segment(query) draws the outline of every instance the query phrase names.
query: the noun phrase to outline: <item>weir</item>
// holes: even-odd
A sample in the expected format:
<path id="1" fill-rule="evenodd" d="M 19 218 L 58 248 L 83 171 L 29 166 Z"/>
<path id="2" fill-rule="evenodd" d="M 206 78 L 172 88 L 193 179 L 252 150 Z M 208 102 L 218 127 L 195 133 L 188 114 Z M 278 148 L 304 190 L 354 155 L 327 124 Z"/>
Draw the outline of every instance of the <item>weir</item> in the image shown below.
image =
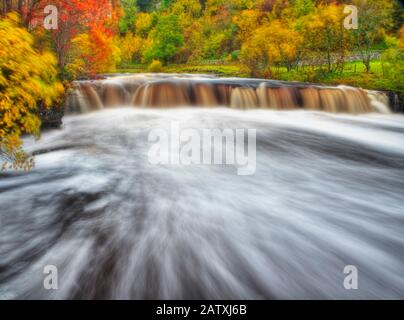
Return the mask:
<path id="1" fill-rule="evenodd" d="M 65 105 L 66 113 L 84 113 L 97 110 L 122 106 L 129 106 L 151 108 L 196 107 L 226 107 L 238 109 L 265 109 L 288 110 L 298 109 L 315 110 L 336 113 L 360 114 L 373 112 L 386 113 L 390 112 L 388 95 L 382 92 L 369 91 L 358 88 L 343 86 L 334 87 L 311 84 L 255 79 L 221 78 L 204 75 L 150 74 L 139 74 L 135 75 L 118 75 L 101 80 L 83 81 L 77 81 L 67 99 Z"/>

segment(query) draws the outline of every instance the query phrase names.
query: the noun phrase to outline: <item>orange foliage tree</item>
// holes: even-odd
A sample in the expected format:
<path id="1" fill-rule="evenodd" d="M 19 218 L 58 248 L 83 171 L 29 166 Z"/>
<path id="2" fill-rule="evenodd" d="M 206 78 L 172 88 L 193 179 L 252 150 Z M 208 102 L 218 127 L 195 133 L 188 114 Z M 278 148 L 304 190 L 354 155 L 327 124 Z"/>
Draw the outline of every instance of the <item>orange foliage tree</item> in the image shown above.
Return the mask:
<path id="1" fill-rule="evenodd" d="M 50 2 L 47 0 L 41 0 L 37 1 L 27 1 L 24 5 L 22 9 L 24 20 L 26 24 L 30 29 L 41 28 L 45 17 L 44 8 L 49 5 L 54 5 L 58 10 L 58 25 L 56 30 L 50 30 L 54 43 L 55 50 L 57 55 L 59 67 L 64 71 L 75 70 L 76 73 L 80 69 L 83 73 L 92 74 L 108 71 L 112 68 L 117 55 L 116 52 L 117 48 L 114 44 L 116 31 L 118 26 L 118 22 L 121 12 L 119 5 L 119 1 L 103 0 L 54 0 Z M 79 53 L 77 43 L 83 43 L 84 38 L 88 39 L 89 48 L 84 48 L 83 52 Z M 78 63 L 79 59 L 81 66 L 86 66 L 85 70 L 71 63 Z M 67 78 L 77 76 L 68 72 Z M 77 36 L 79 39 L 74 41 Z"/>

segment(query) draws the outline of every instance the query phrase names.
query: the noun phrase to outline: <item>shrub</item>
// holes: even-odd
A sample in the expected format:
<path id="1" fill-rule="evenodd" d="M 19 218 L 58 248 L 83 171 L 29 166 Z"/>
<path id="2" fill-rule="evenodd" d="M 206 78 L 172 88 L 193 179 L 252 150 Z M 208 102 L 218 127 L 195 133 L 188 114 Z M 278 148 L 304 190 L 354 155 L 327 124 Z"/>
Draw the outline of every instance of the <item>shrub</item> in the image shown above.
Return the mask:
<path id="1" fill-rule="evenodd" d="M 163 71 L 163 67 L 162 63 L 158 60 L 153 60 L 148 67 L 148 71 L 150 72 L 154 72 L 156 73 L 161 72 Z"/>

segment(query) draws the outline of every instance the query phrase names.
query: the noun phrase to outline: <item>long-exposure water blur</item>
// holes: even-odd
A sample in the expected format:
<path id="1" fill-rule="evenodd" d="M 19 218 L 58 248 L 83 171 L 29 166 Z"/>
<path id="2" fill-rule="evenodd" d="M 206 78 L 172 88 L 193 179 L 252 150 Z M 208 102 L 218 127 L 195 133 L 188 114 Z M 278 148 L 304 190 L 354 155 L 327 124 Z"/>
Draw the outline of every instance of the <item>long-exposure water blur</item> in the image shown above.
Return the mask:
<path id="1" fill-rule="evenodd" d="M 347 87 L 328 87 L 256 80 L 222 79 L 208 76 L 140 75 L 111 77 L 105 80 L 77 82 L 68 100 L 62 128 L 45 132 L 38 141 L 28 137 L 24 139 L 25 149 L 35 157 L 35 167 L 28 172 L 8 171 L 0 173 L 0 299 L 351 299 L 404 298 L 404 115 L 391 114 L 387 97 L 380 93 Z M 151 143 L 148 137 L 153 129 L 165 130 L 172 139 L 171 123 L 177 123 L 182 130 L 227 129 L 256 129 L 256 169 L 253 175 L 238 175 L 234 164 L 152 164 L 149 158 Z M 58 267 L 59 290 L 43 290 L 44 266 Z M 358 273 L 358 290 L 347 290 L 344 286 L 345 266 L 356 266 Z"/>

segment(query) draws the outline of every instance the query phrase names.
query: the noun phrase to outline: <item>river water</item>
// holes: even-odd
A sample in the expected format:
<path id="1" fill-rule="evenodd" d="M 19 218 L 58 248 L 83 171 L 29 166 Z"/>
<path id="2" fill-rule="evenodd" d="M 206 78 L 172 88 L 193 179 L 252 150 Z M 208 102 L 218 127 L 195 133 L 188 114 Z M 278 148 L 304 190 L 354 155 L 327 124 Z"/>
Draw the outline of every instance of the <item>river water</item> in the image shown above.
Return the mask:
<path id="1" fill-rule="evenodd" d="M 25 139 L 25 149 L 35 155 L 36 167 L 30 172 L 5 172 L 0 175 L 0 299 L 241 299 L 323 299 L 404 298 L 404 116 L 390 114 L 340 115 L 314 111 L 239 110 L 220 108 L 143 109 L 126 107 L 67 116 L 62 129 L 46 132 L 39 141 Z M 150 130 L 167 127 L 173 120 L 182 127 L 200 130 L 207 128 L 253 128 L 257 130 L 256 174 L 240 177 L 232 165 L 152 165 L 148 159 Z M 44 290 L 44 266 L 55 265 L 58 270 L 58 290 Z M 344 289 L 344 268 L 349 264 L 358 269 L 358 290 Z"/>
<path id="2" fill-rule="evenodd" d="M 369 93 L 349 87 L 333 88 L 251 80 L 222 80 L 209 77 L 183 76 L 179 77 L 142 75 L 95 82 L 81 82 L 68 102 L 66 117 L 62 129 L 45 132 L 40 140 L 25 138 L 25 149 L 35 156 L 36 167 L 29 172 L 0 172 L 0 299 L 325 299 L 404 298 L 404 115 L 388 114 L 385 95 L 378 93 Z M 256 129 L 256 170 L 253 175 L 239 176 L 235 165 L 152 164 L 149 155 L 151 144 L 148 139 L 152 129 L 164 129 L 168 134 L 173 123 L 182 128 L 201 132 L 206 129 Z M 358 290 L 347 290 L 344 286 L 345 266 L 354 266 L 358 273 Z M 46 290 L 44 286 L 48 275 L 43 273 L 47 266 L 57 267 L 57 290 Z M 169 109 L 160 109 L 165 104 L 194 106 Z M 232 108 L 211 108 L 221 104 Z M 149 108 L 134 108 L 139 103 Z"/>

